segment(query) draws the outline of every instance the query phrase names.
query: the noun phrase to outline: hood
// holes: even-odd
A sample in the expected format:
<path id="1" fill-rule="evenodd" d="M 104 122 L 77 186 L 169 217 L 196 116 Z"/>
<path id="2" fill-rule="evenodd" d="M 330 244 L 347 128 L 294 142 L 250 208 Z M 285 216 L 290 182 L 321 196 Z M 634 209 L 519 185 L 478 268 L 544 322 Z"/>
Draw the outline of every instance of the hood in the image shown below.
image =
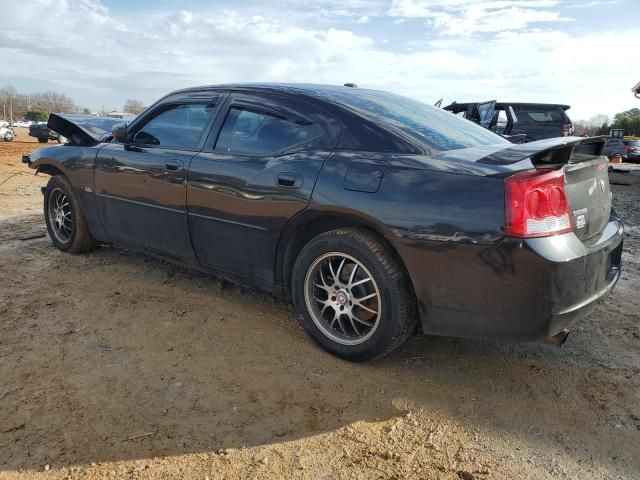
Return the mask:
<path id="1" fill-rule="evenodd" d="M 118 119 L 88 115 L 64 114 L 50 114 L 47 124 L 48 128 L 57 133 L 69 139 L 70 143 L 76 145 L 94 145 L 98 143 L 106 141 L 111 135 L 112 128 L 116 125 L 124 123 L 122 119 Z"/>
<path id="2" fill-rule="evenodd" d="M 599 157 L 608 137 L 558 137 L 520 144 L 500 144 L 462 149 L 443 152 L 440 158 L 451 160 L 465 161 L 488 165 L 510 165 L 529 158 L 533 164 L 560 164 L 569 163 L 574 152 Z"/>

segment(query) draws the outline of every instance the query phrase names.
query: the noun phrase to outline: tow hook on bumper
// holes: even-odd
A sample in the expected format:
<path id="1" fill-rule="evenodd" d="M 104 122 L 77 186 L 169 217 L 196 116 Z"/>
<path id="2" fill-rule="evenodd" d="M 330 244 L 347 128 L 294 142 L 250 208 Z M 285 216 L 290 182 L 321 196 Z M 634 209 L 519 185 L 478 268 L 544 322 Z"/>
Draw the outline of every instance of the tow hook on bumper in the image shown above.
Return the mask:
<path id="1" fill-rule="evenodd" d="M 563 329 L 563 330 L 556 334 L 556 335 L 545 338 L 545 342 L 553 345 L 557 345 L 559 347 L 563 345 L 567 339 L 570 333 L 568 329 Z"/>

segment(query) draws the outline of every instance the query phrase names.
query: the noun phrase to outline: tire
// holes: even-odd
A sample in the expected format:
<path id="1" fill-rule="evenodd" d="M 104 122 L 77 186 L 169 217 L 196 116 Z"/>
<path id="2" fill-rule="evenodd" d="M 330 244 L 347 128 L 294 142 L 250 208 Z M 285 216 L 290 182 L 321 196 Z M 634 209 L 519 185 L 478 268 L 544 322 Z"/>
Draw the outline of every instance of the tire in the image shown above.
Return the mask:
<path id="1" fill-rule="evenodd" d="M 72 253 L 77 253 L 92 250 L 95 246 L 95 240 L 90 233 L 82 210 L 71 185 L 67 178 L 62 175 L 57 175 L 50 179 L 44 191 L 44 212 L 48 233 L 54 245 L 60 250 Z"/>
<path id="2" fill-rule="evenodd" d="M 5 133 L 4 140 L 6 142 L 12 142 L 14 140 L 14 136 L 12 134 L 8 133 L 6 135 Z"/>
<path id="3" fill-rule="evenodd" d="M 342 228 L 321 234 L 306 245 L 297 258 L 292 275 L 292 296 L 299 323 L 318 345 L 334 355 L 350 361 L 361 362 L 373 360 L 385 356 L 405 342 L 415 328 L 415 298 L 408 277 L 385 246 L 366 230 Z"/>
<path id="4" fill-rule="evenodd" d="M 48 143 L 49 139 L 47 138 L 45 138 L 39 137 L 38 140 L 39 143 Z"/>

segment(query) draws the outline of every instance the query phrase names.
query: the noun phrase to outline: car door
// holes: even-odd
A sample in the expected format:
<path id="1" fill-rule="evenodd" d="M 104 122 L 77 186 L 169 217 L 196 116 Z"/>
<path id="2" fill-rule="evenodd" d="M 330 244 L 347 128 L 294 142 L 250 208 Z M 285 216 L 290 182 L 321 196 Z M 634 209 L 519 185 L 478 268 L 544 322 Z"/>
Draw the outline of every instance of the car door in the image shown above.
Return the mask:
<path id="1" fill-rule="evenodd" d="M 97 155 L 94 183 L 98 211 L 106 234 L 111 237 L 147 247 L 174 256 L 186 258 L 194 257 L 189 237 L 186 209 L 186 172 L 191 158 L 201 150 L 211 126 L 220 107 L 220 95 L 195 98 L 180 98 L 172 99 L 157 106 L 128 129 L 126 143 L 111 143 L 102 148 Z"/>
<path id="2" fill-rule="evenodd" d="M 317 177 L 325 159 L 330 154 L 338 139 L 340 130 L 335 119 L 310 105 L 283 95 L 234 93 L 228 98 L 224 109 L 215 125 L 206 149 L 192 159 L 188 173 L 187 188 L 188 219 L 192 243 L 198 260 L 206 264 L 273 283 L 276 248 L 281 233 L 289 220 L 308 205 Z"/>
<path id="3" fill-rule="evenodd" d="M 477 121 L 481 126 L 488 129 L 493 121 L 496 103 L 496 100 L 476 104 L 475 115 Z"/>

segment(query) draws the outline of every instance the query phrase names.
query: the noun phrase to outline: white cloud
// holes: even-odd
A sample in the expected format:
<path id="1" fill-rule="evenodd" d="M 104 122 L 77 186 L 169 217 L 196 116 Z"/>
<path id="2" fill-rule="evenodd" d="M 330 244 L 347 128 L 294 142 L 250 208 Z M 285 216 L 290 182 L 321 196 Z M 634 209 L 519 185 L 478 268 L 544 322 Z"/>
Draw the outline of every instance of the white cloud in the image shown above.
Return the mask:
<path id="1" fill-rule="evenodd" d="M 20 90 L 63 90 L 79 103 L 93 108 L 121 106 L 127 98 L 138 98 L 147 103 L 174 89 L 195 85 L 249 81 L 311 82 L 340 84 L 350 81 L 364 87 L 379 88 L 409 95 L 430 103 L 442 97 L 449 101 L 493 99 L 569 103 L 572 118 L 588 117 L 599 112 L 610 114 L 638 105 L 628 89 L 638 81 L 632 69 L 619 69 L 630 61 L 627 52 L 610 46 L 640 44 L 640 27 L 611 32 L 587 30 L 571 32 L 550 29 L 554 25 L 574 25 L 578 22 L 557 22 L 563 15 L 547 17 L 555 3 L 546 0 L 473 2 L 466 0 L 437 0 L 426 5 L 415 2 L 395 2 L 392 8 L 402 8 L 405 16 L 383 17 L 384 9 L 376 10 L 375 22 L 361 22 L 357 34 L 349 30 L 349 25 L 368 15 L 360 2 L 340 4 L 350 15 L 337 15 L 330 24 L 301 22 L 294 10 L 277 13 L 267 9 L 225 10 L 203 6 L 197 9 L 113 14 L 97 0 L 35 0 L 10 3 L 8 14 L 0 17 L 0 86 L 11 82 Z M 34 22 L 45 10 L 49 12 L 47 21 L 38 23 L 38 36 L 33 36 Z M 493 14 L 497 11 L 512 12 L 508 23 Z M 436 27 L 442 35 L 424 35 Z M 409 12 L 423 20 L 411 23 Z M 424 28 L 422 21 L 441 23 Z M 393 25 L 394 20 L 406 20 L 403 25 Z M 473 29 L 473 37 L 461 34 Z M 473 9 L 483 7 L 475 14 L 468 13 Z"/>
<path id="2" fill-rule="evenodd" d="M 418 0 L 393 0 L 388 13 L 393 17 L 426 19 L 428 26 L 443 34 L 450 35 L 469 35 L 485 32 L 499 32 L 507 30 L 519 30 L 541 22 L 555 22 L 563 20 L 559 12 L 548 9 L 558 4 L 558 0 L 493 0 L 489 1 L 457 0 L 436 0 L 432 1 Z"/>

